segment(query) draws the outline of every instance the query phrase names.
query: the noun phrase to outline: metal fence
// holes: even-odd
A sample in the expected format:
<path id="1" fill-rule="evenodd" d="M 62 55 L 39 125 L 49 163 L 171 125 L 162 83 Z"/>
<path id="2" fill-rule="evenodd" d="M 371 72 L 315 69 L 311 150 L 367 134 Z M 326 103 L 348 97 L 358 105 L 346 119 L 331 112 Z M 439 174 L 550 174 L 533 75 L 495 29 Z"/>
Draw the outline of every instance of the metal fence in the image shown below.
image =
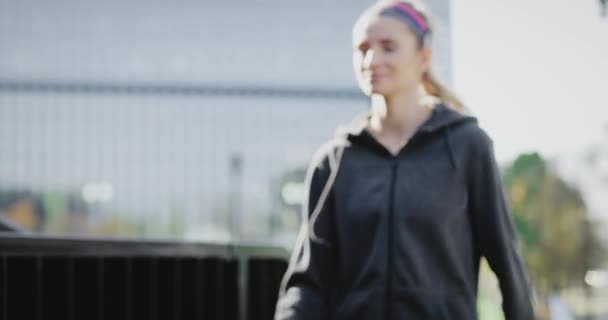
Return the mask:
<path id="1" fill-rule="evenodd" d="M 57 319 L 259 319 L 272 319 L 280 280 L 286 268 L 286 251 L 280 248 L 248 245 L 216 245 L 179 242 L 148 241 L 144 242 L 125 239 L 91 239 L 44 237 L 32 237 L 23 235 L 1 234 L 0 239 L 0 320 Z"/>

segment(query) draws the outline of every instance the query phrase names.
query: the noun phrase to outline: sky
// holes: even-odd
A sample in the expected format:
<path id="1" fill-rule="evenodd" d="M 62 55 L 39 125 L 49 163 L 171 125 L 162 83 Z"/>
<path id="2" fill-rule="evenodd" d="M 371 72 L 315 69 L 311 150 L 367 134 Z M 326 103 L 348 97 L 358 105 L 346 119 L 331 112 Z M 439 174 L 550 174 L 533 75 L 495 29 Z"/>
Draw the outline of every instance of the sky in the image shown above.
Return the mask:
<path id="1" fill-rule="evenodd" d="M 454 89 L 477 116 L 481 125 L 494 140 L 497 159 L 501 162 L 512 160 L 521 152 L 540 151 L 543 156 L 551 158 L 576 153 L 593 143 L 599 141 L 608 125 L 608 17 L 601 19 L 599 0 L 452 0 L 453 51 Z"/>

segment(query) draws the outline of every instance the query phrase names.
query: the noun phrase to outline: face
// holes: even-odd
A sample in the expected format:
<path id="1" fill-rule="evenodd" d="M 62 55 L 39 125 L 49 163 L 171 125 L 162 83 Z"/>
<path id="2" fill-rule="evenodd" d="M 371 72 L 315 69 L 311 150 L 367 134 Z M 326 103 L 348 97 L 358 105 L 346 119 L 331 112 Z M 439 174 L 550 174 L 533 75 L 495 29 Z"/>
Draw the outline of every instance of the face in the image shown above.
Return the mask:
<path id="1" fill-rule="evenodd" d="M 368 95 L 377 94 L 388 96 L 417 88 L 421 82 L 423 72 L 428 68 L 430 51 L 428 47 L 420 48 L 417 36 L 410 30 L 406 24 L 393 17 L 374 16 L 360 21 L 355 27 L 353 34 L 353 64 L 358 83 L 363 92 Z"/>

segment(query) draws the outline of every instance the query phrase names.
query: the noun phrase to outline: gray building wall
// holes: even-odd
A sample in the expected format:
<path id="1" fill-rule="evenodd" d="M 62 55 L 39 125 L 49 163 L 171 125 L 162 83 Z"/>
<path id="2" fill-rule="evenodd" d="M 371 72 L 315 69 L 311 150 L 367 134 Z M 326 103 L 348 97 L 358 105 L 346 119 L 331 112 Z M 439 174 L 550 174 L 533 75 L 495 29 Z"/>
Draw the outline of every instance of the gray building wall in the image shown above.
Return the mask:
<path id="1" fill-rule="evenodd" d="M 217 84 L 257 84 L 335 88 L 354 88 L 355 84 L 351 69 L 351 27 L 362 10 L 372 2 L 368 0 L 300 1 L 241 0 L 231 1 L 181 1 L 177 3 L 130 1 L 88 1 L 64 0 L 49 2 L 30 0 L 15 1 L 1 0 L 0 22 L 2 39 L 0 43 L 0 74 L 3 79 L 30 79 L 111 81 L 212 83 Z M 449 80 L 451 76 L 450 65 L 449 0 L 429 0 L 428 4 L 436 18 L 437 26 L 435 61 L 442 78 Z"/>
<path id="2" fill-rule="evenodd" d="M 369 1 L 184 1 L 177 3 L 154 3 L 111 1 L 102 2 L 66 0 L 52 2 L 0 0 L 0 190 L 60 191 L 81 193 L 84 186 L 91 182 L 105 182 L 112 187 L 112 200 L 92 205 L 90 225 L 69 232 L 83 233 L 95 232 L 91 225 L 116 217 L 145 225 L 137 231 L 139 235 L 172 236 L 168 226 L 178 220 L 183 227 L 177 236 L 187 233 L 214 238 L 210 226 L 230 222 L 222 217 L 232 211 L 247 237 L 261 237 L 270 230 L 271 215 L 282 212 L 271 190 L 272 183 L 286 172 L 306 165 L 313 151 L 333 134 L 334 128 L 367 108 L 367 100 L 358 93 L 351 66 L 351 26 Z M 427 1 L 434 14 L 438 30 L 435 40 L 434 64 L 441 78 L 449 82 L 451 75 L 449 20 L 449 2 L 445 0 Z M 237 154 L 242 160 L 241 175 L 230 172 L 230 158 Z M 46 227 L 47 232 L 68 232 L 64 227 Z M 130 87 L 140 88 L 132 91 L 114 89 Z"/>

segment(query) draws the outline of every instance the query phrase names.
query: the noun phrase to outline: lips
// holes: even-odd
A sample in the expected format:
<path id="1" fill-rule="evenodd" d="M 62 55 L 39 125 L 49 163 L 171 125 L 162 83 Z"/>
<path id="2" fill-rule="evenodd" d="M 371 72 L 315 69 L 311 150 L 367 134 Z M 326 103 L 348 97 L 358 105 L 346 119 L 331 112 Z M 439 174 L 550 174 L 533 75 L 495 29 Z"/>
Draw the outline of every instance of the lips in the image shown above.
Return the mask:
<path id="1" fill-rule="evenodd" d="M 373 74 L 370 76 L 370 80 L 373 84 L 373 82 L 376 82 L 380 80 L 384 77 L 384 75 L 378 74 Z"/>

